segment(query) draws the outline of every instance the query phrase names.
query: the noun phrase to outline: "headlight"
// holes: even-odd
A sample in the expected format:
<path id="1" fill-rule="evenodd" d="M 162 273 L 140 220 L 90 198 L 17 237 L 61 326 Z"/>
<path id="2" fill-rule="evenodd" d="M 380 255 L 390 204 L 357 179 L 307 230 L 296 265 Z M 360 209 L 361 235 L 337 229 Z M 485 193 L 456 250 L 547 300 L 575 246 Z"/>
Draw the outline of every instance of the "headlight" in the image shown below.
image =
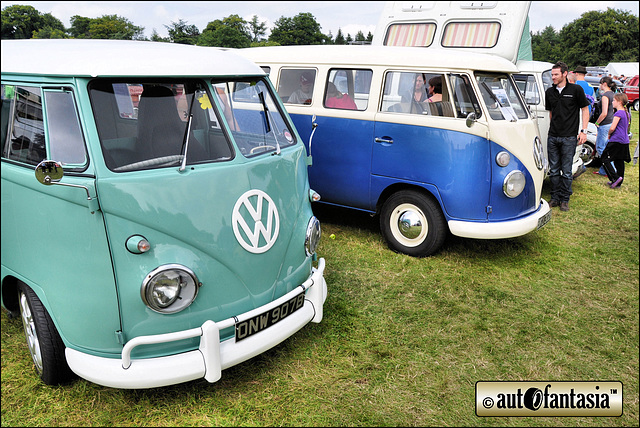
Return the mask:
<path id="1" fill-rule="evenodd" d="M 503 186 L 503 191 L 506 196 L 510 198 L 514 198 L 518 196 L 524 189 L 526 182 L 525 176 L 522 172 L 518 170 L 514 170 L 507 175 L 504 181 Z"/>
<path id="2" fill-rule="evenodd" d="M 308 224 L 306 232 L 305 245 L 305 251 L 307 256 L 311 256 L 315 253 L 321 237 L 321 233 L 320 222 L 314 215 L 310 220 Z"/>
<path id="3" fill-rule="evenodd" d="M 197 278 L 191 270 L 183 266 L 175 264 L 171 264 L 161 266 L 155 269 L 148 274 L 143 282 L 141 289 L 141 296 L 144 303 L 151 309 L 160 313 L 166 314 L 179 312 L 189 306 L 196 298 L 199 286 Z"/>

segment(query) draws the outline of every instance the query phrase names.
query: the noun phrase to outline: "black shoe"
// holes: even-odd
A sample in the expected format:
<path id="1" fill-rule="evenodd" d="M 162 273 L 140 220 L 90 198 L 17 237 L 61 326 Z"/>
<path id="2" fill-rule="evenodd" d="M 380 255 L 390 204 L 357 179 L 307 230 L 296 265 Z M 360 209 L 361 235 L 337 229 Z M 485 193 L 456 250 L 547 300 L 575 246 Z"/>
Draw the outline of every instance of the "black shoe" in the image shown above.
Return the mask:
<path id="1" fill-rule="evenodd" d="M 563 211 L 569 211 L 569 202 L 567 201 L 565 202 L 561 202 L 560 206 L 560 210 Z"/>
<path id="2" fill-rule="evenodd" d="M 551 199 L 549 203 L 549 206 L 552 207 L 556 207 L 560 206 L 560 203 L 556 200 L 555 199 Z"/>

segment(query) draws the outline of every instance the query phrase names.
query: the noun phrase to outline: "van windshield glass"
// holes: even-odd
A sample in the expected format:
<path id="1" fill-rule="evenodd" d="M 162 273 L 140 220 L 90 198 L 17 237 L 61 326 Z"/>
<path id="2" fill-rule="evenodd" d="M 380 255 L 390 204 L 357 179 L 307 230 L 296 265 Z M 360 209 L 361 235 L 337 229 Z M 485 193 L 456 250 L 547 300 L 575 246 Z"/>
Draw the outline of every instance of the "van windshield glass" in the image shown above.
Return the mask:
<path id="1" fill-rule="evenodd" d="M 265 81 L 261 79 L 245 80 L 218 82 L 213 82 L 214 90 L 214 96 L 224 112 L 224 117 L 239 151 L 246 157 L 252 157 L 267 153 L 279 153 L 281 149 L 295 144 L 295 134 L 275 100 Z"/>
<path id="2" fill-rule="evenodd" d="M 495 120 L 501 120 L 516 121 L 519 119 L 526 119 L 528 116 L 528 109 L 523 105 L 519 91 L 507 74 L 484 74 L 478 73 L 476 77 L 483 99 L 488 109 L 491 118 Z"/>
<path id="3" fill-rule="evenodd" d="M 184 143 L 188 140 L 186 165 L 225 161 L 233 159 L 233 150 L 226 133 L 221 129 L 219 117 L 212 105 L 206 82 L 192 79 L 147 81 L 131 79 L 127 80 L 97 79 L 89 84 L 91 102 L 106 164 L 114 172 L 123 172 L 181 165 L 184 157 Z M 189 121 L 189 106 L 193 117 Z"/>

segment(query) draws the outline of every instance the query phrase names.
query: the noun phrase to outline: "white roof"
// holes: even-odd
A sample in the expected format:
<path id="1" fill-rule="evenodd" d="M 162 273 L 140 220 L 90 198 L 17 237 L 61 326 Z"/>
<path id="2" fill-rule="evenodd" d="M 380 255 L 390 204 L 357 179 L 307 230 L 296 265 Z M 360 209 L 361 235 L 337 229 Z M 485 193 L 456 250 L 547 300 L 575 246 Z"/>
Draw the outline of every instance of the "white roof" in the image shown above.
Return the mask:
<path id="1" fill-rule="evenodd" d="M 1 72 L 55 76 L 196 76 L 213 76 L 264 75 L 263 71 L 253 63 L 228 51 L 210 47 L 200 47 L 170 43 L 143 41 L 56 39 L 30 39 L 26 40 L 1 40 Z"/>
<path id="2" fill-rule="evenodd" d="M 280 64 L 335 65 L 354 66 L 420 67 L 425 68 L 469 69 L 476 70 L 517 72 L 518 70 L 513 63 L 501 57 L 495 55 L 430 48 L 357 45 L 308 45 L 306 46 L 285 46 L 263 47 L 240 49 L 233 51 L 259 64 L 279 63 Z"/>
<path id="3" fill-rule="evenodd" d="M 521 72 L 537 72 L 541 73 L 552 69 L 553 63 L 541 61 L 536 61 L 518 60 L 516 64 L 518 68 Z"/>

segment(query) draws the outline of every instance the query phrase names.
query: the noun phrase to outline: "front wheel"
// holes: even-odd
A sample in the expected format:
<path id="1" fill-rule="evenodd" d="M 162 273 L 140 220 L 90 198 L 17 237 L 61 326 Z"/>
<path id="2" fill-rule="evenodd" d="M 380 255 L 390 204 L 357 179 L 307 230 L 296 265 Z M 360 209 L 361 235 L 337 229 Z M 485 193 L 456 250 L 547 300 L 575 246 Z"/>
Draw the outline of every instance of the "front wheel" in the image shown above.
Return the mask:
<path id="1" fill-rule="evenodd" d="M 68 366 L 65 356 L 65 346 L 54 324 L 44 306 L 33 290 L 24 284 L 19 285 L 19 306 L 29 352 L 33 360 L 38 375 L 45 384 L 55 385 L 67 382 L 77 377 Z"/>
<path id="2" fill-rule="evenodd" d="M 633 107 L 635 111 L 640 111 L 640 99 L 636 99 L 633 103 Z"/>
<path id="3" fill-rule="evenodd" d="M 590 166 L 594 159 L 596 153 L 595 144 L 588 141 L 582 145 L 581 152 L 580 156 L 585 166 Z"/>
<path id="4" fill-rule="evenodd" d="M 429 256 L 436 252 L 443 244 L 448 231 L 445 219 L 438 204 L 431 198 L 421 193 L 414 191 L 400 191 L 391 196 L 384 204 L 381 211 L 380 224 L 382 234 L 388 245 L 392 250 L 412 256 L 419 257 Z"/>

